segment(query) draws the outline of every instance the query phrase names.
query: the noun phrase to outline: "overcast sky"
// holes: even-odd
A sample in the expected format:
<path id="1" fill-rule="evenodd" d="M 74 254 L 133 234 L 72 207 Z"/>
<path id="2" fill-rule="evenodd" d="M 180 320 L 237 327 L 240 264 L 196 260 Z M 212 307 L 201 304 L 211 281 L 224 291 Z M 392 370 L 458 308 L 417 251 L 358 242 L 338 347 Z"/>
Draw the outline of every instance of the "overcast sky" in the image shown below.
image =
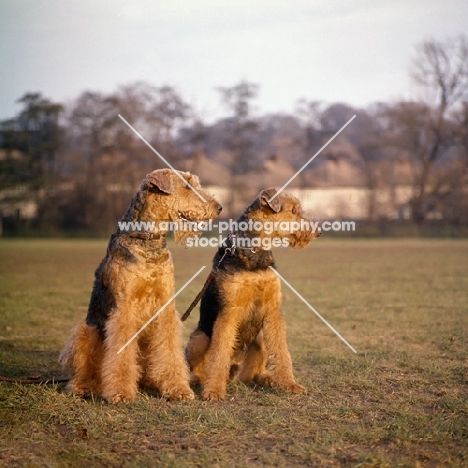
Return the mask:
<path id="1" fill-rule="evenodd" d="M 244 79 L 260 84 L 259 112 L 293 111 L 296 100 L 302 97 L 329 102 L 341 101 L 360 106 L 373 102 L 409 97 L 412 92 L 408 72 L 415 44 L 430 37 L 440 39 L 468 32 L 468 0 L 391 0 L 378 2 L 374 0 L 251 0 L 229 1 L 201 0 L 192 1 L 172 0 L 158 1 L 148 0 L 0 0 L 0 119 L 13 116 L 19 108 L 14 102 L 26 92 L 38 91 L 55 101 L 68 102 L 86 90 L 113 92 L 118 85 L 141 80 L 157 85 L 174 84 L 183 96 L 198 109 L 202 117 L 210 120 L 223 112 L 215 87 L 232 85 Z"/>

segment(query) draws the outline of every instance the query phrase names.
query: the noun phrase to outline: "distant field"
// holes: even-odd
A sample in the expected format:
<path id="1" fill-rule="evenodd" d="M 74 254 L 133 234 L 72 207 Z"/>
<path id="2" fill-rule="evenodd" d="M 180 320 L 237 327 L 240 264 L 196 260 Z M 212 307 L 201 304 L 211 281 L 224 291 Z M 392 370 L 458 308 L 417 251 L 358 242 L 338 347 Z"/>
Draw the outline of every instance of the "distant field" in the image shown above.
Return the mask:
<path id="1" fill-rule="evenodd" d="M 297 380 L 308 388 L 308 395 L 291 396 L 272 390 L 232 383 L 226 402 L 208 403 L 198 399 L 189 403 L 168 402 L 153 394 L 141 393 L 137 402 L 127 406 L 111 406 L 99 399 L 86 401 L 63 394 L 63 385 L 25 386 L 0 382 L 0 466 L 98 467 L 249 467 L 274 466 L 415 467 L 468 466 L 468 240 L 332 240 L 322 237 L 304 250 L 277 250 L 276 255 L 279 271 L 359 352 L 355 355 L 283 284 L 283 308 L 288 327 L 288 337 Z M 85 316 L 95 268 L 105 252 L 106 241 L 68 240 L 0 240 L 0 375 L 24 378 L 39 375 L 45 378 L 62 375 L 56 359 L 72 327 Z M 208 267 L 177 299 L 177 309 L 182 313 L 202 286 L 209 269 L 213 250 L 173 247 L 178 288 L 204 264 Z M 199 311 L 195 309 L 185 327 L 185 337 L 194 328 Z"/>

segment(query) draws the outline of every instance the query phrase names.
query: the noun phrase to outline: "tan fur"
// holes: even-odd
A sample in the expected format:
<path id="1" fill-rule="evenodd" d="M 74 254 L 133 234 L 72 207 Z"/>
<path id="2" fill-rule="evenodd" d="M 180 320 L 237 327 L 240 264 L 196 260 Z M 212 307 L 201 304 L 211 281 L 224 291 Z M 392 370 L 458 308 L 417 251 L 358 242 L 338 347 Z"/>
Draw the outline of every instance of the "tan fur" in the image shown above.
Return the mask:
<path id="1" fill-rule="evenodd" d="M 271 252 L 259 251 L 253 252 L 249 249 L 236 249 L 234 255 L 228 254 L 221 264 L 212 282 L 202 298 L 200 324 L 191 336 L 185 352 L 190 366 L 192 382 L 204 384 L 202 398 L 209 400 L 218 400 L 225 397 L 227 379 L 235 379 L 267 386 L 275 386 L 288 392 L 297 393 L 305 392 L 305 388 L 296 382 L 293 375 L 291 358 L 287 345 L 284 319 L 280 309 L 281 303 L 281 286 L 279 278 L 269 267 L 274 267 L 274 260 Z M 238 221 L 252 219 L 264 221 L 299 221 L 304 218 L 299 201 L 290 195 L 280 194 L 273 201 L 268 202 L 276 192 L 271 189 L 263 191 L 245 211 Z M 304 247 L 320 234 L 309 231 L 282 232 L 277 230 L 269 234 L 262 231 L 237 234 L 252 237 L 288 237 L 290 246 L 298 248 Z M 214 261 L 215 265 L 225 250 L 220 249 Z M 208 330 L 212 322 L 211 340 Z M 213 323 L 209 317 L 216 317 Z"/>
<path id="2" fill-rule="evenodd" d="M 171 255 L 165 244 L 164 235 L 167 229 L 160 227 L 161 237 L 153 240 L 135 239 L 127 233 L 118 231 L 111 237 L 106 256 L 96 272 L 94 287 L 86 320 L 75 328 L 60 359 L 71 378 L 68 388 L 68 392 L 79 395 L 101 395 L 110 403 L 131 402 L 136 398 L 139 383 L 157 388 L 163 396 L 173 399 L 191 399 L 195 396 L 189 386 L 189 373 L 181 348 L 181 323 L 172 300 L 156 318 L 122 351 L 117 353 L 132 337 L 175 293 L 173 264 Z M 196 176 L 186 173 L 180 173 L 206 199 L 205 203 L 178 177 L 170 170 L 159 170 L 148 174 L 141 188 L 132 201 L 123 220 L 128 221 L 177 221 L 181 217 L 196 221 L 213 218 L 218 214 L 221 208 L 216 200 L 203 191 Z M 197 234 L 187 229 L 176 237 L 180 240 Z"/>
<path id="3" fill-rule="evenodd" d="M 82 322 L 75 327 L 60 358 L 62 362 L 67 369 L 73 369 L 75 374 L 80 377 L 70 380 L 67 388 L 70 393 L 82 396 L 98 395 L 102 393 L 102 381 L 100 369 L 102 368 L 103 350 L 102 341 L 96 328 L 87 325 L 86 323 Z"/>

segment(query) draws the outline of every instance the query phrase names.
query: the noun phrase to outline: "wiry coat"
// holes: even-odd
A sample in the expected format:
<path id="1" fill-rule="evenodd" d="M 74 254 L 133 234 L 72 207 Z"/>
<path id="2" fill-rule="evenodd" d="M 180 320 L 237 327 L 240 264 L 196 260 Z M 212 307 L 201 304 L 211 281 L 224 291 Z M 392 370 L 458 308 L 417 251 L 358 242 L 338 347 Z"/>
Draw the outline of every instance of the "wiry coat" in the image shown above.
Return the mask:
<path id="1" fill-rule="evenodd" d="M 70 377 L 68 392 L 80 395 L 101 395 L 110 402 L 131 402 L 136 396 L 139 383 L 157 388 L 164 396 L 177 399 L 193 399 L 193 393 L 189 386 L 189 373 L 181 351 L 180 324 L 172 298 L 174 294 L 174 271 L 172 258 L 165 241 L 166 228 L 163 223 L 182 220 L 199 221 L 216 217 L 222 209 L 217 201 L 202 190 L 197 177 L 187 173 L 179 173 L 183 180 L 171 171 L 165 169 L 154 171 L 147 175 L 121 221 L 128 222 L 146 221 L 155 223 L 156 231 L 148 234 L 122 231 L 118 230 L 111 236 L 105 256 L 96 271 L 94 285 L 85 322 L 79 324 L 74 330 L 61 356 L 61 360 Z M 197 233 L 182 230 L 175 233 L 176 239 L 180 240 Z M 202 201 L 187 184 L 196 188 L 206 201 Z M 146 323 L 159 311 L 158 316 L 148 324 Z M 169 301 L 168 305 L 161 311 L 162 306 Z"/>
<path id="2" fill-rule="evenodd" d="M 216 269 L 215 276 L 202 297 L 198 327 L 191 335 L 186 354 L 190 367 L 193 381 L 204 384 L 202 398 L 215 400 L 225 397 L 227 378 L 234 378 L 246 382 L 254 381 L 260 385 L 275 386 L 290 392 L 302 392 L 306 390 L 294 380 L 291 359 L 287 346 L 284 319 L 280 310 L 281 298 L 280 280 L 270 268 L 276 268 L 272 251 L 259 248 L 232 248 L 236 238 L 231 236 L 214 257 L 213 265 Z M 276 193 L 274 189 L 264 190 L 246 209 L 238 221 L 258 220 L 262 223 L 280 221 L 292 222 L 304 219 L 298 198 L 282 194 L 271 200 Z M 235 236 L 261 239 L 270 238 L 287 238 L 290 246 L 303 247 L 320 234 L 311 231 L 283 231 L 278 228 L 267 234 L 264 230 L 237 232 Z"/>

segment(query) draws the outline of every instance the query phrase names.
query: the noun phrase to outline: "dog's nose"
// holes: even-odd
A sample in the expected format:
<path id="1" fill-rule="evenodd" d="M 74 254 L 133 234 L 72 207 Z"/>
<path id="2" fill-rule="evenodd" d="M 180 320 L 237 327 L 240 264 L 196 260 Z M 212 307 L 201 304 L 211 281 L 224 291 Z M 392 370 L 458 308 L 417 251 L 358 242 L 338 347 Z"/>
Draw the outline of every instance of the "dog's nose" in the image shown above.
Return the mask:
<path id="1" fill-rule="evenodd" d="M 217 207 L 218 214 L 221 213 L 222 209 L 223 209 L 222 205 L 218 204 Z"/>

